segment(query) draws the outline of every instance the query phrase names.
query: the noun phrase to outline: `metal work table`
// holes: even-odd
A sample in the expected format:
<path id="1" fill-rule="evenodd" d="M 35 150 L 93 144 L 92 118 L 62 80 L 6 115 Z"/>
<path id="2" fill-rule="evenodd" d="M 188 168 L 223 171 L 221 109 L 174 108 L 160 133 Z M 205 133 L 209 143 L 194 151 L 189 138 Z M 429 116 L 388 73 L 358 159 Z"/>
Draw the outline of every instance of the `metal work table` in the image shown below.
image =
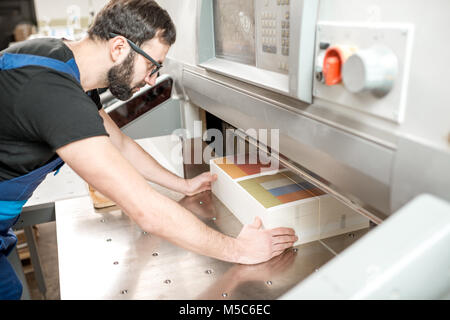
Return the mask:
<path id="1" fill-rule="evenodd" d="M 176 246 L 154 235 L 145 233 L 117 207 L 95 210 L 89 196 L 55 202 L 56 213 L 61 299 L 260 299 L 276 299 L 314 272 L 366 233 L 368 229 L 298 246 L 265 263 L 251 266 L 232 264 L 196 254 Z M 207 225 L 223 233 L 234 237 L 238 235 L 242 227 L 240 223 L 232 214 L 210 191 L 191 197 L 187 197 L 157 185 L 152 184 L 156 190 L 176 201 L 195 214 Z M 208 166 L 184 165 L 186 178 L 208 170 Z"/>

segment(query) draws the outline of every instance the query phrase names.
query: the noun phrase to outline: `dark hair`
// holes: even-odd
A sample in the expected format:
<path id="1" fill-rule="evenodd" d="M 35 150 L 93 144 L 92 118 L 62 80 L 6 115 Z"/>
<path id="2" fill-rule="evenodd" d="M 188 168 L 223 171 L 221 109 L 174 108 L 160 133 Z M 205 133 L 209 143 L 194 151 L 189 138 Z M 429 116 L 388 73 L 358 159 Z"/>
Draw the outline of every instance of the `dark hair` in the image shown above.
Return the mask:
<path id="1" fill-rule="evenodd" d="M 158 35 L 160 41 L 170 46 L 176 41 L 176 29 L 167 11 L 163 9 L 153 0 L 111 0 L 97 15 L 93 24 L 88 31 L 89 37 L 93 39 L 107 40 L 111 38 L 108 34 L 115 33 L 124 36 L 135 43 L 139 46 Z"/>

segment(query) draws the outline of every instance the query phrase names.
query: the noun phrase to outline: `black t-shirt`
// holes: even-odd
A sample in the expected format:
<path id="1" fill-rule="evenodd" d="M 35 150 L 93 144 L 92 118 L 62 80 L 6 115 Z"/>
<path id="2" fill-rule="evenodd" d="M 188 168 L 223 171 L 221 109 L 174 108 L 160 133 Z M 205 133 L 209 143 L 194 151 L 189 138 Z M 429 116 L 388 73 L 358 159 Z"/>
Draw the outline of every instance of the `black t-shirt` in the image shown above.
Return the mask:
<path id="1" fill-rule="evenodd" d="M 34 66 L 27 66 L 17 69 L 0 71 L 0 182 L 24 175 L 44 165 L 55 158 L 57 149 L 70 143 L 90 137 L 108 135 L 103 124 L 103 120 L 97 111 L 101 108 L 100 98 L 96 89 L 86 94 L 77 80 L 68 74 L 44 67 Z M 29 54 L 53 58 L 65 62 L 73 58 L 73 52 L 59 39 L 35 39 L 15 45 L 1 52 Z"/>

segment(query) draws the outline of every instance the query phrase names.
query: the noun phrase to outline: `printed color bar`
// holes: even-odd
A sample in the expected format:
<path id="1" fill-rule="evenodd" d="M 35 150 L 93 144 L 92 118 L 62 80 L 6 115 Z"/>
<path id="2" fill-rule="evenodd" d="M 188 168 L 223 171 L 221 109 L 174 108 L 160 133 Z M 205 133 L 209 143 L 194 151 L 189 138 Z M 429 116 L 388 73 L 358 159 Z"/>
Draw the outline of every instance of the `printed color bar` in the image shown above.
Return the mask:
<path id="1" fill-rule="evenodd" d="M 265 170 L 269 170 L 271 167 L 271 163 L 266 164 L 262 164 L 259 162 L 252 164 L 250 160 L 254 160 L 255 159 L 250 159 L 249 155 L 245 155 L 245 158 L 241 159 L 237 156 L 226 157 L 217 159 L 214 160 L 215 164 L 219 167 L 233 179 L 237 179 L 257 174 L 259 174 Z M 279 166 L 272 170 L 277 170 L 283 167 Z"/>
<path id="2" fill-rule="evenodd" d="M 258 177 L 238 182 L 248 193 L 266 208 L 271 208 L 279 205 L 324 195 L 324 192 L 290 172 L 277 173 L 277 174 Z"/>

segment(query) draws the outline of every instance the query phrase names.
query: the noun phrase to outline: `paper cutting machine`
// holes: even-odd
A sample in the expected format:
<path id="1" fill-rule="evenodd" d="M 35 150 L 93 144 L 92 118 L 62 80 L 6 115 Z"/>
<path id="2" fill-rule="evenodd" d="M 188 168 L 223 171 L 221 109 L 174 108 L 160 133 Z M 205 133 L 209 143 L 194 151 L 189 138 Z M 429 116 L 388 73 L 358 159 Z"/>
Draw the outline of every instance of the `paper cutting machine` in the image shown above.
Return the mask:
<path id="1" fill-rule="evenodd" d="M 279 154 L 280 162 L 295 173 L 378 225 L 354 244 L 338 248 L 323 243 L 337 255 L 316 273 L 298 284 L 285 298 L 448 298 L 450 290 L 449 268 L 450 256 L 445 248 L 450 244 L 449 218 L 450 184 L 450 113 L 450 98 L 440 72 L 450 69 L 450 64 L 444 53 L 450 51 L 450 43 L 441 41 L 450 25 L 444 12 L 450 12 L 450 4 L 444 0 L 425 3 L 418 1 L 397 1 L 388 5 L 385 1 L 303 0 L 255 0 L 242 2 L 232 0 L 194 1 L 184 4 L 170 0 L 160 0 L 161 5 L 168 9 L 183 35 L 170 53 L 166 70 L 178 85 L 174 94 L 182 101 L 187 128 L 193 128 L 193 119 L 208 119 L 206 127 L 235 129 L 234 134 L 249 143 Z M 247 134 L 250 129 L 279 130 L 279 139 L 262 143 L 260 137 Z M 425 281 L 430 265 L 440 265 L 430 282 Z"/>
<path id="2" fill-rule="evenodd" d="M 326 0 L 193 0 L 189 1 L 159 0 L 160 5 L 167 9 L 178 28 L 178 41 L 171 49 L 163 71 L 173 84 L 170 97 L 163 105 L 171 107 L 163 112 L 149 112 L 137 117 L 133 112 L 145 109 L 145 96 L 125 103 L 112 103 L 119 119 L 131 120 L 122 129 L 136 138 L 172 133 L 173 129 L 186 128 L 186 137 L 179 143 L 194 142 L 182 148 L 186 160 L 186 152 L 205 148 L 203 133 L 208 129 L 216 129 L 225 136 L 224 146 L 233 141 L 275 156 L 288 172 L 314 186 L 348 209 L 372 222 L 367 228 L 301 244 L 268 262 L 257 266 L 234 265 L 190 253 L 158 238 L 144 233 L 117 208 L 94 210 L 88 198 L 73 199 L 56 203 L 56 209 L 62 298 L 157 299 L 444 299 L 450 298 L 450 256 L 447 251 L 450 244 L 450 113 L 450 99 L 441 72 L 450 69 L 450 63 L 445 54 L 450 51 L 450 43 L 443 41 L 450 26 L 448 18 L 450 3 L 445 0 L 429 2 L 399 0 L 394 3 L 381 0 L 366 1 Z M 155 186 L 157 190 L 177 201 L 211 227 L 235 237 L 243 226 L 219 197 L 209 193 L 186 198 Z M 179 170 L 188 178 L 208 169 L 186 164 Z M 71 269 L 86 276 L 82 279 L 73 279 Z M 232 147 L 224 156 L 240 155 Z M 269 133 L 268 139 L 259 134 L 261 130 Z M 71 245 L 73 236 L 77 236 L 77 246 Z M 215 141 L 207 141 L 211 149 Z"/>

